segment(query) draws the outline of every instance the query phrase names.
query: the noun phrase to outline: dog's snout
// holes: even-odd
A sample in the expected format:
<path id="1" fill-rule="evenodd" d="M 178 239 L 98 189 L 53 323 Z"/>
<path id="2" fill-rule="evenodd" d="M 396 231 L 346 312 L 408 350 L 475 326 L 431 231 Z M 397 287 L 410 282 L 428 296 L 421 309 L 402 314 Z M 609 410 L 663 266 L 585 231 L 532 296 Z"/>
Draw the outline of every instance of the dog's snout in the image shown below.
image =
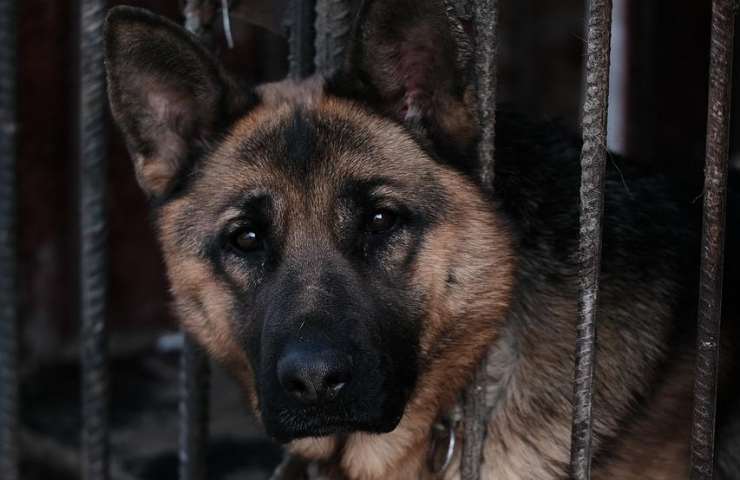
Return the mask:
<path id="1" fill-rule="evenodd" d="M 337 397 L 350 381 L 351 377 L 351 361 L 347 356 L 335 351 L 326 349 L 317 351 L 306 349 L 293 348 L 287 351 L 278 362 L 277 371 L 279 382 L 286 393 L 291 397 L 305 404 L 313 404 L 332 400 Z"/>

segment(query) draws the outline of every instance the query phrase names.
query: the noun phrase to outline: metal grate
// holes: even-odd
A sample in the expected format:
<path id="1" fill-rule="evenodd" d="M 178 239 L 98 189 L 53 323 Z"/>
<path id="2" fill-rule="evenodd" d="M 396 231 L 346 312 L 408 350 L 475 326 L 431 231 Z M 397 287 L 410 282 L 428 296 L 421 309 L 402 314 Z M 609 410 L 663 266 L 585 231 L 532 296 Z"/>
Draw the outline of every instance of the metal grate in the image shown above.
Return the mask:
<path id="1" fill-rule="evenodd" d="M 717 380 L 722 296 L 725 222 L 726 216 L 725 210 L 727 185 L 733 41 L 734 34 L 735 6 L 733 0 L 713 0 L 712 6 L 711 42 L 705 170 L 701 259 L 698 313 L 697 351 L 691 455 L 691 479 L 696 480 L 708 480 L 713 478 Z"/>
<path id="2" fill-rule="evenodd" d="M 574 386 L 573 417 L 571 452 L 571 476 L 577 480 L 590 479 L 592 435 L 592 390 L 596 349 L 596 315 L 598 307 L 599 277 L 601 266 L 601 244 L 604 197 L 603 191 L 606 162 L 606 136 L 608 93 L 610 41 L 612 0 L 594 0 L 589 3 L 585 70 L 586 86 L 583 108 L 582 131 L 583 140 L 581 162 L 579 258 L 580 262 L 578 273 L 580 293 L 578 301 L 578 313 Z"/>
<path id="3" fill-rule="evenodd" d="M 79 0 L 79 131 L 80 301 L 82 384 L 82 467 L 85 480 L 106 480 L 109 475 L 108 388 L 105 321 L 106 295 L 106 145 L 104 127 L 105 100 L 102 31 L 106 2 L 99 0 Z M 713 479 L 716 398 L 721 305 L 733 37 L 735 9 L 733 0 L 713 0 L 701 270 L 691 468 L 693 480 Z M 579 275 L 580 285 L 575 366 L 571 466 L 573 479 L 589 480 L 592 451 L 592 388 L 594 372 L 603 207 L 612 0 L 590 0 L 587 32 L 580 210 Z M 0 477 L 9 480 L 18 480 L 18 437 L 17 316 L 15 139 L 16 135 L 16 1 L 0 0 L 0 272 Z M 315 71 L 326 73 L 339 69 L 351 29 L 352 0 L 292 0 L 286 24 L 289 33 L 291 77 L 300 79 Z M 209 378 L 208 361 L 195 342 L 186 337 L 181 363 L 181 386 L 180 479 L 199 480 L 206 478 Z M 481 136 L 479 151 L 482 166 L 480 174 L 485 185 L 493 185 L 495 120 L 497 0 L 458 0 L 457 6 L 471 13 L 475 36 L 475 77 Z M 208 45 L 213 45 L 214 0 L 188 0 L 185 5 L 186 26 Z M 480 479 L 480 460 L 486 429 L 468 420 L 466 428 L 462 477 L 466 480 Z M 485 418 L 490 408 L 479 374 L 466 402 L 467 419 Z"/>
<path id="4" fill-rule="evenodd" d="M 184 480 L 203 480 L 207 478 L 206 457 L 208 440 L 209 374 L 209 366 L 207 358 L 203 351 L 187 334 L 184 339 L 183 351 L 181 355 L 180 374 L 180 402 L 179 406 L 180 418 L 179 449 L 179 479 Z"/>
<path id="5" fill-rule="evenodd" d="M 190 335 L 183 333 L 183 350 L 181 354 L 179 382 L 180 397 L 179 406 L 179 479 L 184 480 L 205 480 L 207 476 L 206 454 L 208 445 L 209 418 L 210 368 L 206 355 Z M 184 7 L 185 27 L 192 33 L 198 36 L 205 46 L 213 48 L 213 23 L 216 17 L 214 2 L 210 0 L 188 0 Z"/>
<path id="6" fill-rule="evenodd" d="M 88 480 L 104 480 L 108 478 L 109 464 L 108 379 L 106 346 L 106 311 L 107 270 L 106 245 L 107 238 L 106 199 L 106 140 L 104 132 L 106 96 L 103 60 L 103 26 L 107 2 L 100 0 L 81 0 L 79 14 L 79 75 L 80 81 L 78 138 L 79 160 L 80 278 L 80 322 L 82 378 L 82 439 L 83 479 Z"/>
<path id="7" fill-rule="evenodd" d="M 345 49 L 351 33 L 352 7 L 350 0 L 316 0 L 315 15 L 315 67 L 317 72 L 328 74 L 341 66 Z"/>
<path id="8" fill-rule="evenodd" d="M 295 79 L 305 78 L 314 72 L 315 42 L 315 15 L 316 9 L 315 0 L 291 0 L 285 23 L 288 31 L 289 49 L 289 75 Z"/>
<path id="9" fill-rule="evenodd" d="M 16 237 L 16 181 L 15 177 L 16 147 L 16 0 L 0 0 L 0 477 L 7 480 L 18 480 L 18 418 L 17 329 Z"/>
<path id="10" fill-rule="evenodd" d="M 496 101 L 496 36 L 498 25 L 498 0 L 480 0 L 472 3 L 472 18 L 475 35 L 474 41 L 475 49 L 474 58 L 478 123 L 481 132 L 478 147 L 479 162 L 481 166 L 479 175 L 483 186 L 489 191 L 493 189 L 494 173 L 495 109 Z M 463 480 L 476 480 L 480 478 L 480 470 L 486 433 L 485 423 L 480 419 L 488 419 L 494 400 L 486 387 L 488 380 L 488 366 L 489 358 L 484 358 L 476 373 L 472 384 L 466 393 L 464 409 L 464 430 L 461 475 Z"/>

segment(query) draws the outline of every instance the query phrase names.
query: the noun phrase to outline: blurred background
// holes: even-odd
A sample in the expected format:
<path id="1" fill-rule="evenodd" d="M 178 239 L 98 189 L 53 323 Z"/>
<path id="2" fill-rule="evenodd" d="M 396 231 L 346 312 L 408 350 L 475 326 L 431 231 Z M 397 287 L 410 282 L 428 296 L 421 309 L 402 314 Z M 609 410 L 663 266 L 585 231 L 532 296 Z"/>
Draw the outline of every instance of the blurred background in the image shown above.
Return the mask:
<path id="1" fill-rule="evenodd" d="M 26 0 L 19 3 L 18 109 L 19 271 L 23 457 L 24 478 L 57 479 L 76 478 L 79 439 L 78 288 L 77 148 L 76 135 L 78 72 L 77 1 Z M 107 310 L 110 330 L 113 478 L 164 480 L 177 477 L 177 384 L 179 337 L 170 308 L 164 269 L 148 217 L 145 198 L 137 186 L 131 164 L 117 131 L 108 121 L 109 292 Z M 687 197 L 701 196 L 709 49 L 710 2 L 691 0 L 614 0 L 609 128 L 609 147 L 633 161 L 675 177 L 686 189 Z M 535 119 L 558 119 L 576 131 L 581 102 L 585 0 L 499 0 L 499 100 Z M 211 441 L 208 454 L 208 479 L 264 479 L 280 458 L 279 449 L 263 437 L 246 412 L 239 392 L 218 368 L 214 367 L 211 396 Z M 279 3 L 262 0 L 239 0 L 230 14 L 234 48 L 228 49 L 219 23 L 212 33 L 217 52 L 229 68 L 254 83 L 280 79 L 287 73 L 287 43 L 270 9 Z M 178 0 L 120 1 L 149 9 L 183 23 L 183 2 Z M 740 136 L 740 124 L 733 125 L 732 153 Z"/>

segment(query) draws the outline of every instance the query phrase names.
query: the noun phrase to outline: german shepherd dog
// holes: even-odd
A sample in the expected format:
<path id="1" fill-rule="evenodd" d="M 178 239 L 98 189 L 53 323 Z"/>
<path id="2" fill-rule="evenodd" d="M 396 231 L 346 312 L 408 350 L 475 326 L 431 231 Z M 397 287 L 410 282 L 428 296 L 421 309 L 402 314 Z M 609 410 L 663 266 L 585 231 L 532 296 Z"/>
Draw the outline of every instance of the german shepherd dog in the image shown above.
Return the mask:
<path id="1" fill-rule="evenodd" d="M 106 60 L 111 110 L 127 141 L 139 183 L 149 195 L 179 318 L 189 333 L 239 380 L 248 401 L 269 435 L 299 456 L 321 462 L 329 477 L 355 480 L 460 478 L 460 448 L 445 468 L 436 472 L 427 462 L 435 424 L 455 410 L 481 359 L 490 351 L 497 402 L 488 423 L 482 466 L 484 480 L 569 478 L 577 286 L 579 139 L 552 124 L 534 124 L 503 110 L 498 113 L 494 185 L 481 185 L 476 149 L 478 128 L 472 94 L 471 49 L 465 29 L 440 0 L 373 0 L 361 6 L 345 65 L 330 77 L 246 87 L 227 74 L 195 38 L 174 23 L 136 8 L 113 8 L 106 25 Z M 594 407 L 593 479 L 687 479 L 689 468 L 699 244 L 695 209 L 667 179 L 645 173 L 628 161 L 611 156 L 607 180 Z M 735 241 L 730 238 L 725 280 L 724 339 L 719 406 L 718 465 L 724 478 L 740 478 L 740 437 L 732 341 L 738 316 L 737 271 L 732 269 Z"/>

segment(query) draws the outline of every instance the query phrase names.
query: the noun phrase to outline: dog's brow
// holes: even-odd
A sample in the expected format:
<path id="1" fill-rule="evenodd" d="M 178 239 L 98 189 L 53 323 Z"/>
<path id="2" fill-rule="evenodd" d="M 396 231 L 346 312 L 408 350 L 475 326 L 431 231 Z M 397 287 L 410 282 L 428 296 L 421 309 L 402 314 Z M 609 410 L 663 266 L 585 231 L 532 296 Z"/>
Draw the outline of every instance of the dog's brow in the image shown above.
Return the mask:
<path id="1" fill-rule="evenodd" d="M 237 196 L 233 197 L 225 204 L 224 208 L 218 215 L 216 224 L 219 229 L 228 223 L 247 214 L 256 210 L 262 210 L 266 205 L 270 203 L 272 197 L 270 193 L 263 189 L 258 188 L 242 193 Z"/>
<path id="2" fill-rule="evenodd" d="M 219 216 L 217 222 L 216 222 L 220 230 L 223 226 L 240 217 L 243 213 L 242 209 L 232 206 L 230 206 L 224 211 Z"/>
<path id="3" fill-rule="evenodd" d="M 402 187 L 397 180 L 386 177 L 380 177 L 362 178 L 355 178 L 345 181 L 340 191 L 340 197 L 356 197 L 360 196 L 369 197 L 392 193 L 394 192 L 393 188 Z"/>

